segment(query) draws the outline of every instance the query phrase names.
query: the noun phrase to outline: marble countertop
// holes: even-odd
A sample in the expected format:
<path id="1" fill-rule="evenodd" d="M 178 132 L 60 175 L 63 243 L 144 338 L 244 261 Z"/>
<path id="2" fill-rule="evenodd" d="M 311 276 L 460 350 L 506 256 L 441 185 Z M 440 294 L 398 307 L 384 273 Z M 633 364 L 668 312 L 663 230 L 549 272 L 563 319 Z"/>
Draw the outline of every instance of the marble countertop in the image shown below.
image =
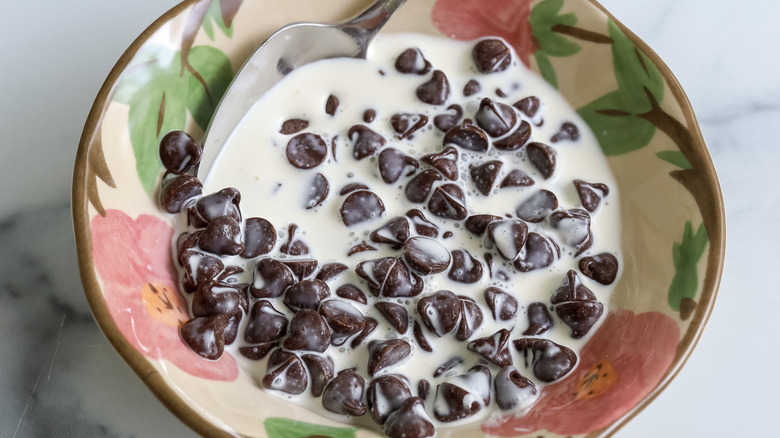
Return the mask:
<path id="1" fill-rule="evenodd" d="M 1 112 L 0 180 L 5 188 L 0 197 L 0 437 L 152 437 L 187 437 L 195 435 L 152 395 L 112 348 L 95 323 L 86 302 L 78 274 L 70 215 L 70 192 L 73 163 L 83 123 L 102 82 L 122 52 L 145 27 L 177 2 L 170 0 L 103 1 L 95 0 L 8 2 L 4 5 L 6 36 L 0 43 Z M 780 377 L 772 371 L 780 360 L 780 343 L 769 337 L 776 334 L 780 294 L 771 274 L 779 241 L 775 223 L 780 211 L 778 127 L 780 123 L 780 83 L 777 79 L 780 39 L 775 32 L 780 3 L 757 0 L 703 2 L 699 0 L 601 0 L 608 9 L 659 53 L 683 85 L 696 111 L 722 185 L 727 211 L 727 262 L 720 293 L 707 329 L 687 364 L 660 397 L 619 432 L 617 437 L 766 436 L 776 429 L 777 407 L 780 403 Z"/>

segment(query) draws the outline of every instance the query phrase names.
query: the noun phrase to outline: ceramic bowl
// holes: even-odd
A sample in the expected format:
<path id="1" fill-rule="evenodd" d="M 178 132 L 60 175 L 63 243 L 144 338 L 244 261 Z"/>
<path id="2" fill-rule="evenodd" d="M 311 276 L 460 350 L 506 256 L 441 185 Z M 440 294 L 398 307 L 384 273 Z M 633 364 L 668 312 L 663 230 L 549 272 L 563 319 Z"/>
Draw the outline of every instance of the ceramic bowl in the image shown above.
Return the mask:
<path id="1" fill-rule="evenodd" d="M 526 416 L 443 430 L 438 436 L 608 436 L 653 400 L 679 371 L 699 339 L 714 302 L 723 266 L 725 230 L 723 204 L 717 178 L 688 100 L 676 79 L 654 52 L 593 0 L 498 0 L 488 3 L 481 0 L 417 0 L 408 2 L 382 32 L 418 32 L 465 40 L 495 34 L 511 43 L 522 60 L 566 96 L 599 139 L 621 190 L 623 273 L 603 324 L 584 348 L 578 368 L 566 378 L 543 389 L 541 399 Z M 154 394 L 177 416 L 200 434 L 211 436 L 378 436 L 376 432 L 350 427 L 265 394 L 228 354 L 215 362 L 204 361 L 181 343 L 176 327 L 188 317 L 170 254 L 173 218 L 157 208 L 155 188 L 162 172 L 156 149 L 161 134 L 180 128 L 198 137 L 209 122 L 215 102 L 247 55 L 277 27 L 293 21 L 338 22 L 366 7 L 368 0 L 321 1 L 317 0 L 188 0 L 169 11 L 141 34 L 119 60 L 99 92 L 84 128 L 75 165 L 72 201 L 79 262 L 84 289 L 95 318 L 112 344 Z"/>

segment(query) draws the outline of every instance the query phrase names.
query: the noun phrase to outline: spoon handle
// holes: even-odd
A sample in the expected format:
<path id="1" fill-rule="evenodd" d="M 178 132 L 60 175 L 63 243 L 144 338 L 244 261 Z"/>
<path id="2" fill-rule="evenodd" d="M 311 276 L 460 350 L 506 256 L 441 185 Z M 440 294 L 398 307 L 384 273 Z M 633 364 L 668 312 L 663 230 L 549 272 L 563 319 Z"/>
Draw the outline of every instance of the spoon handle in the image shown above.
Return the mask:
<path id="1" fill-rule="evenodd" d="M 373 38 L 400 6 L 404 4 L 407 0 L 380 0 L 375 2 L 368 8 L 355 17 L 337 26 L 343 31 L 351 36 L 356 42 L 361 49 L 360 57 L 364 57 L 369 44 Z"/>

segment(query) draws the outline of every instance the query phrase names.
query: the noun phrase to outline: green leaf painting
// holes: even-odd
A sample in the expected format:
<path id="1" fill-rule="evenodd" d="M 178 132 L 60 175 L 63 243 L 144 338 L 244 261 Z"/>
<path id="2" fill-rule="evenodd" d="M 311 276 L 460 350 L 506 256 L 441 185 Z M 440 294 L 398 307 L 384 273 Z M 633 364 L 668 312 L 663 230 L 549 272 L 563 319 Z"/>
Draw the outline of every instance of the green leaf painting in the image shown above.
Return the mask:
<path id="1" fill-rule="evenodd" d="M 333 438 L 354 438 L 355 434 L 356 428 L 343 428 L 317 425 L 284 418 L 273 417 L 265 420 L 264 424 L 266 432 L 269 438 L 306 438 L 314 436 L 323 436 Z"/>
<path id="2" fill-rule="evenodd" d="M 677 150 L 667 150 L 656 153 L 657 157 L 663 160 L 684 170 L 692 169 L 692 166 L 685 156 L 681 151 Z"/>
<path id="3" fill-rule="evenodd" d="M 205 33 L 210 40 L 214 41 L 215 38 L 213 25 L 216 24 L 219 29 L 230 39 L 233 35 L 233 28 L 226 24 L 223 15 L 220 3 L 220 0 L 212 0 L 208 10 L 203 20 L 202 27 Z"/>
<path id="4" fill-rule="evenodd" d="M 559 14 L 564 2 L 563 0 L 543 0 L 532 9 L 529 20 L 531 25 L 537 49 L 534 55 L 543 78 L 557 89 L 557 77 L 549 59 L 550 56 L 561 57 L 573 55 L 579 51 L 581 47 L 563 36 L 557 29 L 561 27 L 570 28 L 577 24 L 577 17 L 573 13 Z"/>
<path id="5" fill-rule="evenodd" d="M 673 260 L 676 272 L 669 289 L 668 300 L 670 307 L 676 311 L 679 311 L 682 300 L 686 298 L 692 300 L 696 294 L 698 287 L 698 263 L 704 252 L 705 248 L 709 241 L 706 229 L 703 222 L 694 234 L 692 222 L 688 221 L 685 225 L 683 236 L 681 242 L 674 242 L 673 247 Z"/>

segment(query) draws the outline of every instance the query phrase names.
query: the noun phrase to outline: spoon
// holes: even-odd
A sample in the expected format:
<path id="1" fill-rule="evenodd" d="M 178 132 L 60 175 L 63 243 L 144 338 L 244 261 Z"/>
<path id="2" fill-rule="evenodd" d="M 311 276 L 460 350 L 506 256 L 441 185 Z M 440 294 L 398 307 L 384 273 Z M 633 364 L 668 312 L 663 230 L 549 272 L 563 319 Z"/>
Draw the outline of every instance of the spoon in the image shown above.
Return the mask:
<path id="1" fill-rule="evenodd" d="M 342 57 L 361 58 L 365 59 L 368 46 L 373 38 L 394 13 L 407 0 L 378 0 L 367 9 L 355 17 L 340 24 L 296 23 L 290 24 L 273 33 L 248 59 L 239 70 L 216 108 L 203 140 L 203 152 L 197 171 L 197 177 L 205 182 L 212 167 L 227 139 L 247 112 L 262 95 L 294 69 L 318 60 Z"/>

